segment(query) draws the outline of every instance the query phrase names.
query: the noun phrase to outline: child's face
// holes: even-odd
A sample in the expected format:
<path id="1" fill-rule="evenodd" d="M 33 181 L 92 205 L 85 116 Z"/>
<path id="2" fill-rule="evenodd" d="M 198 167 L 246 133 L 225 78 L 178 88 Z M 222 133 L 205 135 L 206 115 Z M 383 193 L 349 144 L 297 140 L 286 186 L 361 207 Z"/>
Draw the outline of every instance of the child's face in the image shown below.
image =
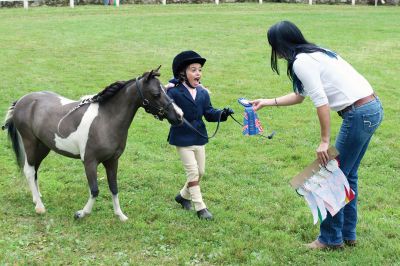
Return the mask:
<path id="1" fill-rule="evenodd" d="M 198 63 L 193 63 L 188 66 L 186 70 L 186 74 L 188 81 L 189 82 L 191 86 L 196 87 L 200 84 L 200 80 L 202 75 L 202 66 Z"/>

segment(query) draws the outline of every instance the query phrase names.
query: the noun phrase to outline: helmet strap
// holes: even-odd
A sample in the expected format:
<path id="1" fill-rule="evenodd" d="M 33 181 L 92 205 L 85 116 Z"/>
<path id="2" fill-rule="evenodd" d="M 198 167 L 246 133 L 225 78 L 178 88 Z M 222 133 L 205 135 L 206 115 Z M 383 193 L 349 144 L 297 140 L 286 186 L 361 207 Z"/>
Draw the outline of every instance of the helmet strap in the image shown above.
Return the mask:
<path id="1" fill-rule="evenodd" d="M 186 74 L 186 70 L 184 70 L 182 77 L 184 82 L 185 82 L 187 86 L 193 89 L 197 88 L 193 86 L 192 86 L 189 81 Z"/>
<path id="2" fill-rule="evenodd" d="M 186 85 L 193 89 L 197 88 L 193 86 L 192 86 L 186 77 L 185 75 L 184 83 L 185 81 Z"/>

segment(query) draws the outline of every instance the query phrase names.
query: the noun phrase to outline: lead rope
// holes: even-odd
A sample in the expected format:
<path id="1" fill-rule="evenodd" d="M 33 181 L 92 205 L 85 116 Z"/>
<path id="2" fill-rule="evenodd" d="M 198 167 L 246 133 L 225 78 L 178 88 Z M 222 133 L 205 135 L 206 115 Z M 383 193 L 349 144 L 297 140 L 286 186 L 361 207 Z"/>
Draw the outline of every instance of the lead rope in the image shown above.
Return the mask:
<path id="1" fill-rule="evenodd" d="M 197 133 L 199 135 L 204 138 L 209 139 L 214 138 L 217 133 L 219 129 L 222 112 L 222 110 L 219 115 L 217 126 L 215 130 L 215 131 L 211 137 L 209 137 L 205 135 L 200 132 L 188 121 L 184 118 L 183 117 L 183 122 L 191 129 Z M 274 131 L 273 130 L 271 134 L 267 136 L 262 134 L 256 134 L 262 137 L 269 139 L 272 139 L 276 132 Z M 242 127 L 245 126 L 241 123 L 231 114 L 232 115 L 229 115 L 234 121 Z"/>
<path id="2" fill-rule="evenodd" d="M 61 124 L 63 120 L 67 117 L 73 112 L 81 107 L 86 104 L 89 104 L 93 102 L 93 100 L 92 98 L 88 98 L 83 100 L 76 106 L 72 109 L 66 114 L 62 117 L 58 123 L 57 128 L 57 132 L 62 138 L 66 138 L 60 133 L 59 129 Z"/>
<path id="3" fill-rule="evenodd" d="M 205 135 L 200 132 L 188 121 L 184 118 L 183 117 L 183 122 L 191 129 L 197 133 L 199 135 L 204 138 L 209 139 L 214 138 L 217 133 L 218 132 L 221 120 L 222 110 L 219 114 L 218 120 L 217 122 L 217 126 L 215 130 L 215 131 L 211 137 L 209 137 Z"/>

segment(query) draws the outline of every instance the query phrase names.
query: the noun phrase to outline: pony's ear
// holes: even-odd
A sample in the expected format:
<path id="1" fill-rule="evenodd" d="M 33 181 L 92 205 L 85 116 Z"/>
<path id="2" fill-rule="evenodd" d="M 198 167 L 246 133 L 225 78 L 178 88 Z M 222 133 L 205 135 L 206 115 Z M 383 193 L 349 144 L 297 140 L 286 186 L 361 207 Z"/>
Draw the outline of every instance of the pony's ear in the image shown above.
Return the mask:
<path id="1" fill-rule="evenodd" d="M 161 67 L 161 64 L 157 69 L 153 70 L 150 71 L 146 77 L 146 80 L 148 80 L 154 77 L 156 77 L 160 76 L 160 73 L 158 72 Z"/>
<path id="2" fill-rule="evenodd" d="M 154 70 L 149 71 L 151 72 L 146 73 L 145 81 L 146 80 L 147 81 L 151 79 L 154 75 L 153 72 Z"/>
<path id="3" fill-rule="evenodd" d="M 153 70 L 151 70 L 151 71 L 144 74 L 145 80 L 147 81 L 154 77 L 160 76 L 160 73 L 158 72 L 161 67 L 161 64 L 157 69 Z"/>
<path id="4" fill-rule="evenodd" d="M 151 71 L 151 75 L 154 76 L 160 76 L 159 70 L 161 67 L 161 65 L 158 65 L 160 66 L 156 69 Z"/>

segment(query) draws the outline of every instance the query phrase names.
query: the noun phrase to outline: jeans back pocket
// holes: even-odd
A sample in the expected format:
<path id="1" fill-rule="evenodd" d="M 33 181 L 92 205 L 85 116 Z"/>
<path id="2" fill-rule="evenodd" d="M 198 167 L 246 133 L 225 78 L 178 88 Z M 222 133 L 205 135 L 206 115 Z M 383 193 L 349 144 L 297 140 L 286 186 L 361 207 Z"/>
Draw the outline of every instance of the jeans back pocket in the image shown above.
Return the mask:
<path id="1" fill-rule="evenodd" d="M 378 111 L 378 112 L 367 114 L 365 114 L 361 117 L 363 117 L 363 127 L 365 132 L 370 133 L 374 133 L 374 132 L 378 127 L 380 124 L 382 120 L 383 113 L 382 111 Z"/>

